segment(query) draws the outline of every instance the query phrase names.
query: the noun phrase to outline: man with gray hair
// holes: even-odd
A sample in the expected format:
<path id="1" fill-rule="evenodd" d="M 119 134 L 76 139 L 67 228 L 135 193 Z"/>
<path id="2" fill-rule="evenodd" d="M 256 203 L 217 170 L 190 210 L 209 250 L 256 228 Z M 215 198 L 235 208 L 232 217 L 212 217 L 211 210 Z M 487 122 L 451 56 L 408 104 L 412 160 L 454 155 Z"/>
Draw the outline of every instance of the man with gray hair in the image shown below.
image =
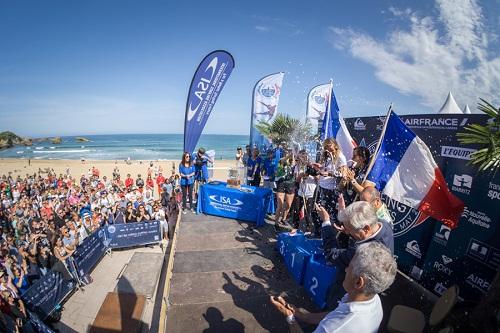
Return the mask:
<path id="1" fill-rule="evenodd" d="M 330 217 L 327 211 L 321 206 L 316 206 L 319 215 L 323 222 L 321 232 L 325 257 L 328 263 L 337 266 L 336 282 L 330 287 L 327 303 L 328 308 L 335 308 L 337 302 L 341 299 L 345 292 L 342 284 L 344 271 L 353 257 L 357 247 L 362 244 L 372 242 L 378 242 L 385 245 L 392 252 L 394 252 L 394 241 L 393 232 L 391 226 L 383 221 L 379 221 L 373 208 L 368 202 L 362 201 L 358 201 L 353 203 L 341 211 L 338 219 L 344 223 L 341 227 L 336 226 L 336 231 L 330 221 Z M 337 241 L 337 232 L 343 232 L 349 235 L 354 241 L 349 243 L 347 248 L 341 248 Z"/>
<path id="2" fill-rule="evenodd" d="M 383 310 L 378 294 L 390 287 L 396 277 L 397 266 L 390 250 L 379 242 L 368 242 L 358 246 L 354 256 L 345 270 L 345 277 L 343 281 L 343 286 L 347 292 L 335 310 L 329 313 L 307 313 L 289 304 L 281 297 L 271 297 L 271 302 L 279 312 L 286 316 L 291 332 L 303 332 L 297 321 L 312 324 L 319 324 L 313 333 L 373 333 L 377 332 L 383 317 Z"/>

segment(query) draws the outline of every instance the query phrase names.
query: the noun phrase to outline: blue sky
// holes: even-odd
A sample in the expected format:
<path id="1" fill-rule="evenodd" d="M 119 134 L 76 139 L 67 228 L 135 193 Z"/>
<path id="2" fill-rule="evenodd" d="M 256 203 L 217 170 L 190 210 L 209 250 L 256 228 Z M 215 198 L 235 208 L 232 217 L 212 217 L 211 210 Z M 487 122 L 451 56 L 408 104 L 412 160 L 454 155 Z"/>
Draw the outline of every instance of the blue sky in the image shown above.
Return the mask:
<path id="1" fill-rule="evenodd" d="M 278 110 L 300 118 L 305 115 L 306 95 L 311 87 L 333 78 L 338 102 L 344 117 L 384 114 L 392 101 L 400 114 L 436 113 L 451 89 L 460 107 L 468 103 L 473 111 L 480 96 L 499 104 L 500 70 L 500 1 L 439 0 L 435 1 L 202 1 L 0 1 L 0 130 L 10 130 L 28 136 L 129 133 L 182 133 L 187 92 L 194 70 L 205 55 L 214 49 L 226 49 L 234 55 L 236 65 L 205 128 L 205 133 L 248 134 L 252 91 L 255 82 L 266 74 L 281 71 L 286 73 Z"/>

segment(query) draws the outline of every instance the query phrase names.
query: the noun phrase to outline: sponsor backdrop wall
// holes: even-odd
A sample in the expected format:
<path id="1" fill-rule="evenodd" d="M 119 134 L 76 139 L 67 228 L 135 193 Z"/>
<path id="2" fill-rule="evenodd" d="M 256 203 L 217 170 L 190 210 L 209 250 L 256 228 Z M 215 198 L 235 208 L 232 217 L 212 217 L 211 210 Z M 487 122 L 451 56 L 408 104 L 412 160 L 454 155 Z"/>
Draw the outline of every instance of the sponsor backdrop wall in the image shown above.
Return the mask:
<path id="1" fill-rule="evenodd" d="M 469 165 L 470 155 L 477 147 L 460 145 L 455 134 L 461 132 L 466 125 L 474 123 L 485 124 L 488 120 L 488 116 L 479 114 L 475 115 L 423 115 L 401 116 L 402 120 L 428 145 L 444 175 L 450 190 L 464 202 L 466 208 L 457 228 L 452 230 L 441 223 L 423 215 L 417 211 L 386 197 L 384 199 L 394 218 L 395 250 L 400 270 L 410 275 L 428 289 L 439 295 L 453 284 L 459 284 L 461 297 L 468 300 L 478 300 L 488 289 L 500 264 L 500 229 L 498 225 L 500 218 L 500 173 L 494 176 L 490 174 L 478 173 L 476 168 Z M 373 154 L 386 117 L 345 118 L 348 128 L 354 140 L 360 145 L 367 146 Z"/>

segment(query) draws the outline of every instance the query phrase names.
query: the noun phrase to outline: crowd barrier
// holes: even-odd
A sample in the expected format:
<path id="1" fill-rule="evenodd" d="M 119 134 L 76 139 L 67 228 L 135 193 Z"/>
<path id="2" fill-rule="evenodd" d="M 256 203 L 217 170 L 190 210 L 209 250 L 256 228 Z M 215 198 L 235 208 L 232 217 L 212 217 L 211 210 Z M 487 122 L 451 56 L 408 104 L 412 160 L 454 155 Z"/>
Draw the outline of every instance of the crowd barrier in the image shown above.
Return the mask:
<path id="1" fill-rule="evenodd" d="M 309 239 L 300 231 L 292 235 L 286 232 L 279 234 L 276 246 L 278 250 L 283 257 L 286 266 L 293 278 L 299 285 L 303 285 L 306 291 L 311 297 L 315 304 L 320 308 L 326 307 L 326 301 L 328 290 L 336 274 L 336 268 L 326 264 L 321 246 L 321 240 L 315 239 Z"/>
<path id="2" fill-rule="evenodd" d="M 98 263 L 108 250 L 153 244 L 160 242 L 162 238 L 159 221 L 155 220 L 154 221 L 138 222 L 134 223 L 107 225 L 100 228 L 92 234 L 87 237 L 77 248 L 73 254 L 66 261 L 66 267 L 61 266 L 59 269 L 50 271 L 35 282 L 21 297 L 29 310 L 37 316 L 32 319 L 34 326 L 40 319 L 44 320 L 73 292 L 78 285 L 82 283 L 81 279 L 90 272 Z"/>

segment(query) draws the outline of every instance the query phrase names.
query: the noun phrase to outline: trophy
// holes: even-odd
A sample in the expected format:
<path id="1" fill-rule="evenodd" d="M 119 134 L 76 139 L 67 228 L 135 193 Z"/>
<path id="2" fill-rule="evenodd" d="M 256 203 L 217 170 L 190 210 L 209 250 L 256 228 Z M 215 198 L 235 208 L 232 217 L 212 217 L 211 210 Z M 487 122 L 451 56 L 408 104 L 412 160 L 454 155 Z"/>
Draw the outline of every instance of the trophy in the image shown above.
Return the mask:
<path id="1" fill-rule="evenodd" d="M 235 188 L 239 189 L 241 186 L 241 182 L 239 174 L 239 170 L 236 168 L 230 168 L 228 174 L 227 184 L 226 186 L 230 188 Z"/>

